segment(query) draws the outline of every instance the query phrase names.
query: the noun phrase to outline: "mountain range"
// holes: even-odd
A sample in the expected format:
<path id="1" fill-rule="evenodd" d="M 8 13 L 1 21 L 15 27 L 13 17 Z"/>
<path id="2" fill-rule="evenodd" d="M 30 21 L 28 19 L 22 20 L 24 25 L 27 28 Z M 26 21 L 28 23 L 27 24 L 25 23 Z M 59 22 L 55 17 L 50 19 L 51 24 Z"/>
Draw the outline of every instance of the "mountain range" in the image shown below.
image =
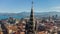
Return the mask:
<path id="1" fill-rule="evenodd" d="M 1 17 L 6 18 L 11 17 L 18 18 L 22 18 L 29 17 L 30 16 L 30 12 L 23 12 L 19 13 L 0 13 L 0 18 L 3 18 Z M 60 17 L 60 12 L 34 12 L 34 16 L 38 18 L 43 17 L 53 16 L 58 15 L 56 16 Z"/>

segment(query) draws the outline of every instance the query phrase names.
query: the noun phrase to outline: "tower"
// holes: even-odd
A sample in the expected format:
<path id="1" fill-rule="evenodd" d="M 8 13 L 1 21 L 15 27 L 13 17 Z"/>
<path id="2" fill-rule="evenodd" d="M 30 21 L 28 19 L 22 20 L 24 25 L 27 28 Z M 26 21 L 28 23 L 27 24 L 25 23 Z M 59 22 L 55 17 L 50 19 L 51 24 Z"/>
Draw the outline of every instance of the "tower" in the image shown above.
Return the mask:
<path id="1" fill-rule="evenodd" d="M 33 6 L 33 0 L 32 2 L 32 6 L 31 11 L 30 18 L 27 24 L 26 25 L 26 34 L 35 34 L 34 30 L 35 32 L 35 28 L 34 17 Z"/>

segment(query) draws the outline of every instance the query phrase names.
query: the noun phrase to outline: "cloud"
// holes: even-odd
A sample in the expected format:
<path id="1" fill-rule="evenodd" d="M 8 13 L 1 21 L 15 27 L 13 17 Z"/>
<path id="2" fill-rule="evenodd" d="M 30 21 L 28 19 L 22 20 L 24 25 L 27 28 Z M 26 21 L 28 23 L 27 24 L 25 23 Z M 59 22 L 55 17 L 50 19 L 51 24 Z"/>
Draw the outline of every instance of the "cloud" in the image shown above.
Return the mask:
<path id="1" fill-rule="evenodd" d="M 39 12 L 50 12 L 55 11 L 56 12 L 60 12 L 60 6 L 55 6 L 57 7 L 52 7 L 44 9 L 40 9 L 42 8 L 38 9 Z"/>
<path id="2" fill-rule="evenodd" d="M 48 10 L 51 11 L 55 11 L 60 12 L 60 6 L 56 6 L 58 7 L 52 7 Z"/>

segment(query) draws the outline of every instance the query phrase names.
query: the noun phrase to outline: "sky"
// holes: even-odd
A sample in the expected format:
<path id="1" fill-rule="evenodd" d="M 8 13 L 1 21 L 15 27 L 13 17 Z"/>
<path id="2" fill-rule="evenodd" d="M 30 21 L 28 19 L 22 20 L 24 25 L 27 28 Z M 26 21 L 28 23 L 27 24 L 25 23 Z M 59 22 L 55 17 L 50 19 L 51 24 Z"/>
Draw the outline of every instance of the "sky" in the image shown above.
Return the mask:
<path id="1" fill-rule="evenodd" d="M 30 12 L 31 10 L 32 2 L 31 4 L 32 0 L 0 0 L 0 13 L 15 13 L 26 12 Z M 34 2 L 34 12 L 50 12 L 55 11 L 60 12 L 60 0 L 33 0 Z"/>

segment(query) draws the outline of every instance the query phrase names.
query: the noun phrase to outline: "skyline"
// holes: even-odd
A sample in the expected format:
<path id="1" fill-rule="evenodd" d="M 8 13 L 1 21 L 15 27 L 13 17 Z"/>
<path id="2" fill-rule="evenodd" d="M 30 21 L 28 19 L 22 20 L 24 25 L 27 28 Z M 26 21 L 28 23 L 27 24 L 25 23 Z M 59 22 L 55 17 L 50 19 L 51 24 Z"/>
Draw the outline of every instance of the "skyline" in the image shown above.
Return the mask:
<path id="1" fill-rule="evenodd" d="M 32 0 L 0 0 L 0 13 L 15 13 L 26 12 L 30 12 L 31 10 L 32 3 L 31 5 Z M 33 0 L 34 2 L 34 12 L 46 12 L 55 11 L 60 12 L 60 0 Z"/>

